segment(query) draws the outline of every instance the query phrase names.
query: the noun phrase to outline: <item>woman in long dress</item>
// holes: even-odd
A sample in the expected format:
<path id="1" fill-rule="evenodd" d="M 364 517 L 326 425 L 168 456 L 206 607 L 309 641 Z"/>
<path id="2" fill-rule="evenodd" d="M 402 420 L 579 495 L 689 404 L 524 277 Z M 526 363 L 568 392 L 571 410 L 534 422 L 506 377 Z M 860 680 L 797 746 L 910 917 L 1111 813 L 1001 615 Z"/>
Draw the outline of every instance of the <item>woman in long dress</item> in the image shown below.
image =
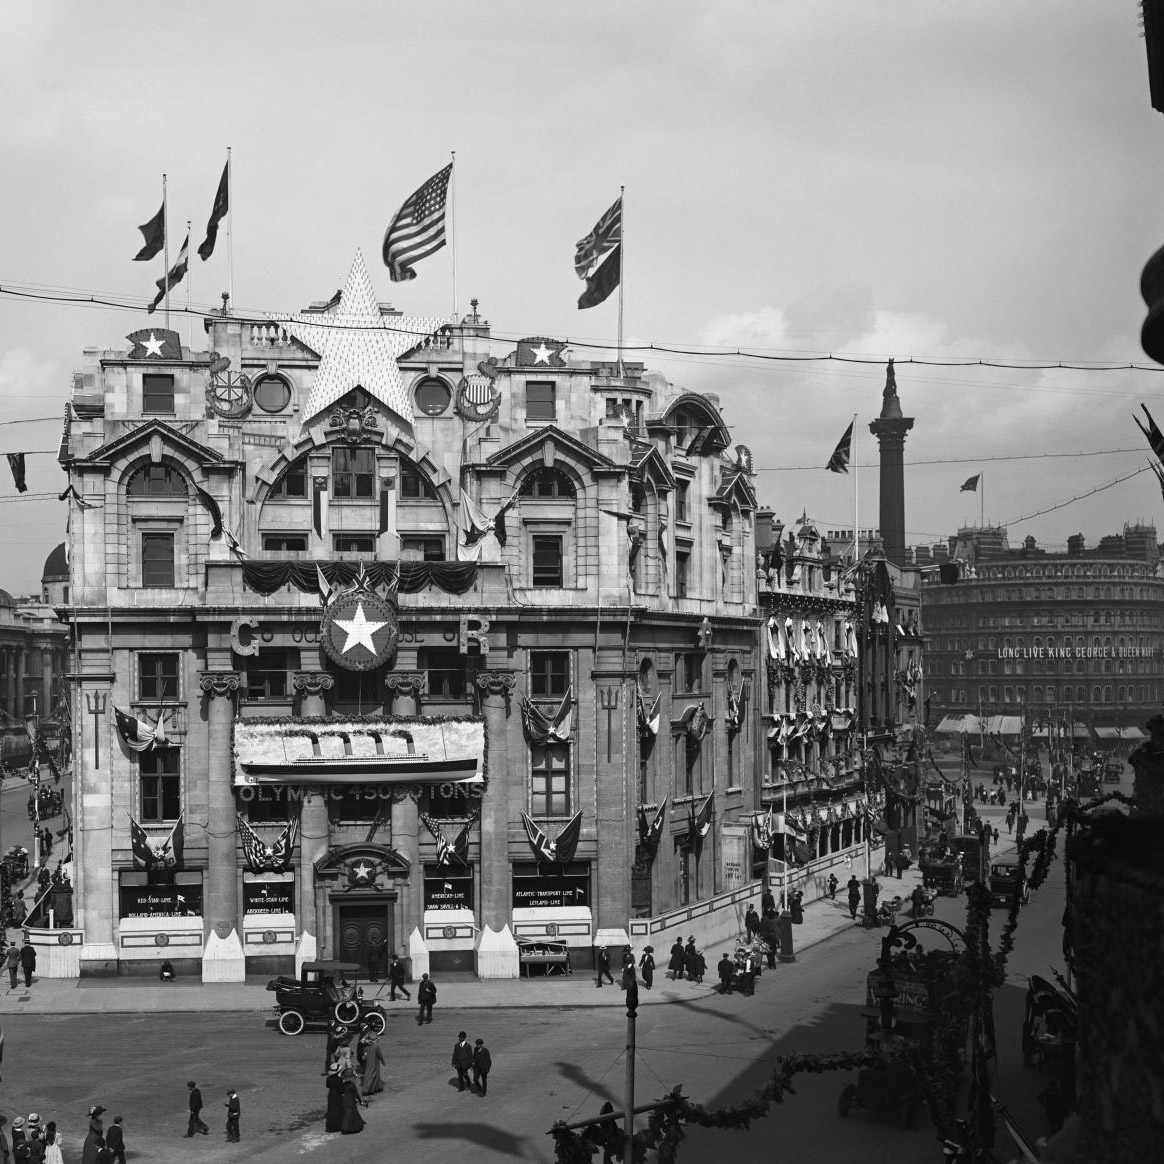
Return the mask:
<path id="1" fill-rule="evenodd" d="M 102 1106 L 90 1106 L 89 1111 L 89 1129 L 83 1146 L 82 1164 L 98 1164 L 98 1154 L 100 1149 L 104 1144 L 104 1136 L 103 1123 L 101 1116 L 105 1110 Z"/>
<path id="2" fill-rule="evenodd" d="M 46 1127 L 44 1142 L 45 1149 L 44 1164 L 63 1164 L 63 1159 L 59 1135 L 54 1121 L 49 1121 Z"/>
<path id="3" fill-rule="evenodd" d="M 356 1134 L 362 1131 L 364 1127 L 364 1121 L 359 1112 L 360 1098 L 354 1073 L 349 1070 L 342 1075 L 342 1099 L 343 1113 L 341 1129 L 342 1134 Z"/>
<path id="4" fill-rule="evenodd" d="M 364 1044 L 364 1062 L 362 1080 L 362 1092 L 365 1097 L 383 1091 L 384 1087 L 380 1066 L 386 1062 L 378 1041 L 378 1036 L 370 1033 Z"/>
<path id="5" fill-rule="evenodd" d="M 338 1065 L 329 1070 L 326 1081 L 328 1095 L 325 1128 L 328 1133 L 336 1133 L 342 1130 L 344 1112 L 342 1094 L 342 1082 Z"/>

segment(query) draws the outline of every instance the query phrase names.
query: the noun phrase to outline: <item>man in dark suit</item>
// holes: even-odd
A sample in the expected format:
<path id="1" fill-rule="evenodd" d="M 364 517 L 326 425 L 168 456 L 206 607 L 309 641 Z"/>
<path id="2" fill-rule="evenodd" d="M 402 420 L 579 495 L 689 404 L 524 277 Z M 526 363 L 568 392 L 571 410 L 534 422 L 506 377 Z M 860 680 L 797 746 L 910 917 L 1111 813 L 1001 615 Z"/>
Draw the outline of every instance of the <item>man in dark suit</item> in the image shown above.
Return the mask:
<path id="1" fill-rule="evenodd" d="M 116 1116 L 106 1134 L 106 1147 L 112 1154 L 112 1158 L 120 1164 L 126 1164 L 123 1124 L 124 1117 Z"/>
<path id="2" fill-rule="evenodd" d="M 188 1081 L 187 1085 L 188 1089 L 189 1116 L 188 1127 L 186 1138 L 192 1138 L 196 1132 L 204 1135 L 208 1134 L 208 1127 L 201 1119 L 200 1115 L 203 1105 L 202 1095 L 195 1081 Z"/>
<path id="3" fill-rule="evenodd" d="M 458 1078 L 458 1089 L 462 1092 L 469 1088 L 469 1071 L 474 1062 L 474 1051 L 468 1042 L 466 1032 L 460 1031 L 452 1055 L 452 1065 L 456 1070 Z"/>
<path id="4" fill-rule="evenodd" d="M 487 1079 L 492 1066 L 490 1053 L 482 1038 L 476 1038 L 472 1063 L 473 1075 L 473 1082 L 479 1094 L 484 1097 L 487 1093 Z"/>
<path id="5" fill-rule="evenodd" d="M 240 1142 L 240 1126 L 241 1106 L 236 1090 L 230 1087 L 227 1091 L 227 1098 L 225 1105 L 227 1109 L 226 1132 L 226 1142 Z"/>

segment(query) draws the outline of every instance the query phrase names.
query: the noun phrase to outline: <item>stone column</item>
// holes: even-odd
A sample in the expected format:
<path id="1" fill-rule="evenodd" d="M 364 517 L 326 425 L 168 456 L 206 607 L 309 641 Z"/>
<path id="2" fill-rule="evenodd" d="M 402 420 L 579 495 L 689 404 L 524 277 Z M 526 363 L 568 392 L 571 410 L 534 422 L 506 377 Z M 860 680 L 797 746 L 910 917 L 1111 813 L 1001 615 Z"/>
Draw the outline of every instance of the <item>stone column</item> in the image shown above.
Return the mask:
<path id="1" fill-rule="evenodd" d="M 297 967 L 303 961 L 325 956 L 323 941 L 326 904 L 317 900 L 314 873 L 315 864 L 328 850 L 329 829 L 326 798 L 314 794 L 302 801 L 300 827 L 299 892 L 300 904 L 299 913 L 301 933 L 297 955 Z M 300 716 L 306 718 L 321 718 L 327 715 L 325 693 L 334 687 L 334 678 L 329 672 L 296 672 L 293 677 L 293 690 L 301 697 Z"/>
<path id="2" fill-rule="evenodd" d="M 13 714 L 23 722 L 25 716 L 24 703 L 24 689 L 25 651 L 23 647 L 17 647 L 14 652 L 15 660 L 15 697 Z"/>
<path id="3" fill-rule="evenodd" d="M 508 832 L 509 818 L 508 787 L 504 772 L 509 696 L 516 684 L 515 671 L 494 669 L 477 673 L 475 680 L 481 709 L 485 719 L 486 742 L 489 767 L 486 789 L 481 804 L 481 925 L 499 930 L 508 923 L 511 909 L 511 873 L 508 854 Z"/>
<path id="4" fill-rule="evenodd" d="M 207 932 L 202 971 L 204 981 L 243 981 L 245 977 L 245 957 L 238 930 L 238 879 L 236 838 L 235 803 L 232 787 L 231 729 L 234 716 L 234 698 L 240 687 L 240 675 L 234 671 L 199 672 L 200 689 L 208 696 L 207 780 L 208 784 L 208 871 L 204 910 Z"/>
<path id="5" fill-rule="evenodd" d="M 54 707 L 52 696 L 54 669 L 53 653 L 50 647 L 41 647 L 41 676 L 42 692 L 41 715 L 46 717 L 52 714 Z"/>
<path id="6" fill-rule="evenodd" d="M 414 927 L 423 931 L 423 872 L 419 852 L 419 805 L 412 795 L 405 793 L 392 802 L 392 847 L 411 864 L 410 879 L 401 886 L 403 899 L 400 903 L 401 933 L 396 935 L 397 952 L 407 956 L 409 949 L 409 938 Z M 421 714 L 421 696 L 427 691 L 427 671 L 396 671 L 386 676 L 385 685 L 388 690 L 393 715 L 414 716 Z"/>

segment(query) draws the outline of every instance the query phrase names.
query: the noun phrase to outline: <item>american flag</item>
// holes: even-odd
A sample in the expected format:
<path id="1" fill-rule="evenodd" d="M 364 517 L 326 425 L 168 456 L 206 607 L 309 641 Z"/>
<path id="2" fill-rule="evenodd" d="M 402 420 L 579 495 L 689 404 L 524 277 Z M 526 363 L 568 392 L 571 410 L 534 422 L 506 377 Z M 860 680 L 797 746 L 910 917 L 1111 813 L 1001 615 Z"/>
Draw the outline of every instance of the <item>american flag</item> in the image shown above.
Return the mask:
<path id="1" fill-rule="evenodd" d="M 393 282 L 415 279 L 416 272 L 411 265 L 439 251 L 446 244 L 445 211 L 448 185 L 452 170 L 452 162 L 425 183 L 407 199 L 395 216 L 385 234 L 383 245 L 383 258 Z"/>
<path id="2" fill-rule="evenodd" d="M 590 233 L 576 244 L 575 269 L 579 278 L 585 280 L 603 257 L 621 242 L 621 223 L 622 199 L 621 195 L 613 205 L 602 215 Z"/>
<path id="3" fill-rule="evenodd" d="M 441 828 L 437 821 L 429 815 L 421 813 L 420 819 L 437 843 L 437 860 L 439 865 L 446 866 L 454 855 L 453 848 L 445 837 Z"/>

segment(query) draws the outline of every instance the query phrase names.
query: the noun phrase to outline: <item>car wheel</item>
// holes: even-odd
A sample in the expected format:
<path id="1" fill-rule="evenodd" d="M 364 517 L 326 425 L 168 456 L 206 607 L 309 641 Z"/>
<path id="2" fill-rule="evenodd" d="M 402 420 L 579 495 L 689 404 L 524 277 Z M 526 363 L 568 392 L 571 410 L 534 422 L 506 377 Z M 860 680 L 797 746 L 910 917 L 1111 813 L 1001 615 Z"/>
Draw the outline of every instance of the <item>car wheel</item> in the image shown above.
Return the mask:
<path id="1" fill-rule="evenodd" d="M 334 1016 L 340 1022 L 349 1025 L 354 1024 L 359 1018 L 359 1007 L 356 1001 L 351 999 L 339 1002 L 334 1009 Z"/>
<path id="2" fill-rule="evenodd" d="M 842 1118 L 846 1117 L 851 1109 L 854 1098 L 856 1094 L 856 1086 L 852 1084 L 848 1084 L 841 1092 L 838 1102 L 838 1113 Z"/>
<path id="3" fill-rule="evenodd" d="M 361 1020 L 362 1024 L 366 1026 L 369 1031 L 378 1036 L 383 1034 L 386 1028 L 386 1020 L 384 1014 L 377 1010 L 367 1012 L 363 1015 Z"/>
<path id="4" fill-rule="evenodd" d="M 292 1009 L 281 1013 L 279 1020 L 279 1028 L 284 1035 L 291 1036 L 299 1035 L 303 1030 L 305 1025 L 304 1016 L 299 1012 Z"/>

